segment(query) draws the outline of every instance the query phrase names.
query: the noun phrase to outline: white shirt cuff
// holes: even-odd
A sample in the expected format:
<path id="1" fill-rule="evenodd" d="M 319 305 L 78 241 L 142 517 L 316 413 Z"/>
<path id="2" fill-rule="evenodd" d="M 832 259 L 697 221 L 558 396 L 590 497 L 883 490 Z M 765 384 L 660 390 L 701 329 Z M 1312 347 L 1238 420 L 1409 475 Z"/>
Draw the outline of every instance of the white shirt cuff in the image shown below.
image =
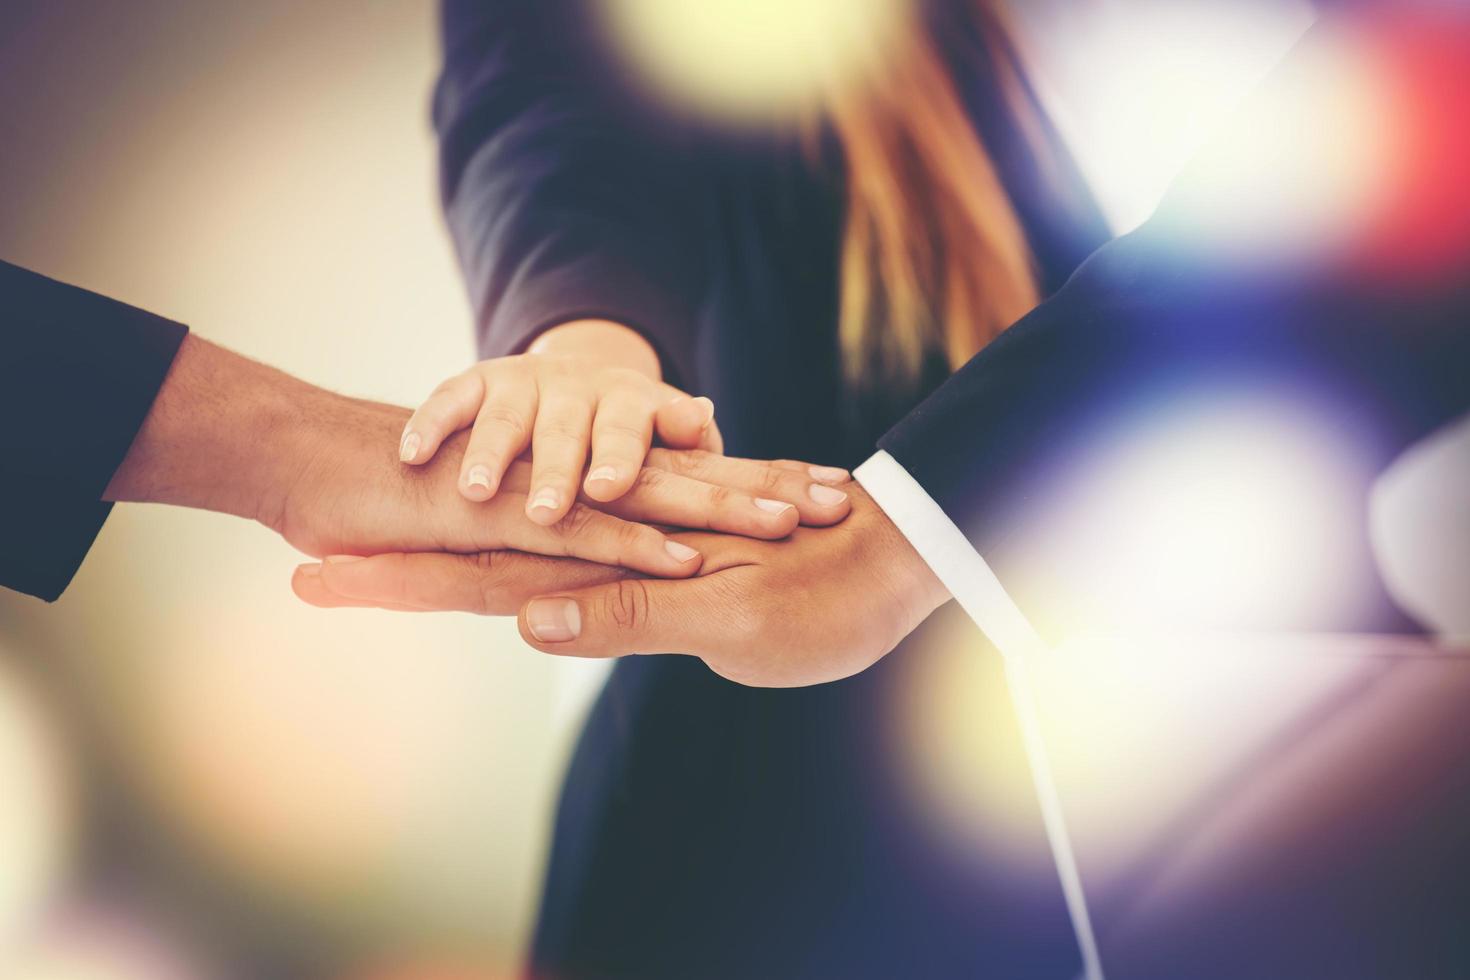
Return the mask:
<path id="1" fill-rule="evenodd" d="M 1005 657 L 1022 657 L 1045 650 L 1045 644 L 989 566 L 958 527 L 922 487 L 892 456 L 882 449 L 853 471 L 855 478 L 872 497 L 978 627 Z"/>

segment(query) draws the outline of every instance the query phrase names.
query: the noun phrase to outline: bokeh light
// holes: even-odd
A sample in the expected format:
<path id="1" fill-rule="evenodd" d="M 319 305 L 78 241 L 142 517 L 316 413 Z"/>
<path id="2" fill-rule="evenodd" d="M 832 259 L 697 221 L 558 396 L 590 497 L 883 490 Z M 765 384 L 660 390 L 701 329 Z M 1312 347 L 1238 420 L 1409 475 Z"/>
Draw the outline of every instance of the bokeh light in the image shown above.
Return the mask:
<path id="1" fill-rule="evenodd" d="M 1394 121 L 1387 146 L 1391 170 L 1381 204 L 1367 233 L 1355 245 L 1354 272 L 1418 290 L 1461 286 L 1470 256 L 1470 180 L 1465 179 L 1470 150 L 1470 64 L 1464 53 L 1470 45 L 1470 20 L 1462 3 L 1447 3 L 1437 7 L 1431 4 L 1400 21 L 1384 10 L 1363 24 L 1356 42 L 1369 52 L 1385 95 L 1383 113 Z"/>
<path id="2" fill-rule="evenodd" d="M 62 742 L 42 703 L 8 661 L 13 651 L 0 649 L 0 773 L 4 789 L 0 805 L 0 954 L 33 929 L 66 874 L 71 853 L 75 818 L 72 777 Z"/>
<path id="3" fill-rule="evenodd" d="M 1173 178 L 1314 22 L 1313 5 L 1305 0 L 1115 0 L 1105 3 L 1077 3 L 1072 0 L 1029 0 L 1009 6 L 1022 29 L 1023 50 L 1047 109 L 1061 131 L 1114 230 L 1131 231 L 1150 216 Z"/>
<path id="4" fill-rule="evenodd" d="M 1322 30 L 1292 53 L 1289 69 L 1274 74 L 1268 87 L 1246 101 L 1207 141 L 1168 198 L 1167 216 L 1171 232 L 1185 243 L 1231 254 L 1237 259 L 1269 267 L 1282 263 L 1336 259 L 1360 245 L 1376 217 L 1382 213 L 1399 170 L 1397 156 L 1405 140 L 1401 131 L 1402 106 L 1395 100 L 1385 67 L 1359 38 Z"/>
<path id="5" fill-rule="evenodd" d="M 1196 808 L 1209 806 L 1214 794 L 1250 772 L 1292 724 L 1374 667 L 1364 655 L 1376 648 L 1341 637 L 1182 633 L 1142 639 L 1135 636 L 1093 635 L 1073 637 L 1033 665 L 1050 759 L 1066 800 L 1076 848 L 1096 898 L 1102 900 L 1168 850 L 1175 834 Z"/>
<path id="6" fill-rule="evenodd" d="M 1470 415 L 1411 448 L 1377 479 L 1372 492 L 1370 524 L 1375 557 L 1387 588 L 1401 606 L 1444 638 L 1470 643 Z"/>
<path id="7" fill-rule="evenodd" d="M 897 697 L 899 742 L 894 770 L 907 786 L 904 798 L 916 801 L 933 835 L 965 860 L 1010 863 L 1009 872 L 1027 875 L 1050 875 L 1053 861 L 1044 838 L 1037 834 L 1035 796 L 999 654 L 966 622 L 952 619 L 942 633 L 929 627 L 935 646 L 946 654 L 916 659 L 918 669 L 905 675 L 906 684 Z"/>
<path id="8" fill-rule="evenodd" d="M 542 815 L 519 795 L 517 764 L 547 769 L 544 727 L 550 704 L 500 684 L 509 661 L 466 627 L 495 625 L 473 617 L 405 617 L 371 610 L 328 619 L 306 607 L 291 611 L 294 643 L 276 642 L 282 620 L 262 621 L 239 606 L 200 596 L 188 615 L 176 617 L 136 676 L 137 777 L 150 805 L 215 871 L 321 921 L 320 927 L 380 942 L 424 930 L 446 936 L 475 935 L 487 908 L 498 909 L 515 881 L 505 881 L 505 841 L 534 839 Z M 391 634 L 396 643 L 374 643 Z"/>
<path id="9" fill-rule="evenodd" d="M 1378 674 L 1385 656 L 1435 656 L 1439 651 L 1412 640 L 1324 635 L 1181 633 L 1167 636 L 1078 635 L 1029 662 L 1042 733 L 1093 919 L 1105 937 L 1129 894 L 1160 872 L 1202 814 L 1252 780 L 1321 711 Z M 1037 833 L 1032 775 L 1024 763 L 1000 655 L 977 637 L 955 637 L 955 655 L 920 659 L 903 692 L 895 769 L 907 782 L 908 796 L 931 836 L 962 861 L 977 861 L 977 874 L 1001 861 L 1032 874 L 1051 873 L 1051 857 Z M 1311 806 L 1305 791 L 1295 805 Z"/>
<path id="10" fill-rule="evenodd" d="M 600 0 L 610 36 L 627 61 L 661 101 L 720 120 L 740 122 L 755 119 L 789 117 L 812 108 L 830 87 L 853 83 L 874 60 L 882 57 L 912 5 L 906 0 Z"/>
<path id="11" fill-rule="evenodd" d="M 1364 595 L 1348 551 L 1363 529 L 1362 503 L 1352 488 L 1364 485 L 1359 456 L 1331 410 L 1304 394 L 1266 383 L 1221 383 L 1144 397 L 1135 411 L 1122 412 L 1034 492 L 1027 508 L 1028 548 L 1015 558 L 1013 581 L 1024 582 L 1026 597 L 1042 631 L 1157 630 L 1282 627 L 1292 624 L 1348 621 Z"/>
<path id="12" fill-rule="evenodd" d="M 98 873 L 159 901 L 158 919 L 221 958 L 225 977 L 318 976 L 369 955 L 466 943 L 503 975 L 513 972 L 531 924 L 555 791 L 580 708 L 574 697 L 560 722 L 553 715 L 565 663 L 527 650 L 511 621 L 312 610 L 292 596 L 287 579 L 299 555 L 263 528 L 237 519 L 174 508 L 116 507 L 74 584 L 54 607 L 0 590 L 0 644 L 54 689 L 85 770 L 85 839 L 71 884 L 86 889 Z M 125 8 L 76 0 L 0 6 L 0 50 L 8 84 L 0 92 L 0 131 L 15 135 L 0 154 L 0 255 L 188 323 L 202 336 L 341 392 L 407 405 L 474 359 L 472 320 L 438 210 L 434 139 L 426 108 L 439 58 L 434 5 L 140 0 Z M 22 820 L 23 768 L 0 778 L 0 825 Z M 48 849 L 0 853 L 0 868 L 20 867 Z"/>

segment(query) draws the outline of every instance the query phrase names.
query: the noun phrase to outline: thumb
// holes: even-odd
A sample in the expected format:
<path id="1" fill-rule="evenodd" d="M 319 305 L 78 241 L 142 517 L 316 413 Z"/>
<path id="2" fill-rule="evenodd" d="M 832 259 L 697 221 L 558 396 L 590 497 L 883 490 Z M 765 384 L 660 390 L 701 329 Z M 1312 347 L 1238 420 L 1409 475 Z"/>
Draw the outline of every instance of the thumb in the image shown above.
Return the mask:
<path id="1" fill-rule="evenodd" d="M 655 426 L 657 434 L 662 443 L 670 448 L 683 449 L 701 448 L 709 429 L 713 427 L 714 403 L 707 397 L 678 397 L 660 406 L 655 416 Z"/>
<path id="2" fill-rule="evenodd" d="M 517 624 L 526 643 L 546 653 L 597 658 L 665 652 L 699 654 L 718 629 L 712 629 L 712 610 L 704 580 L 628 580 L 532 599 L 521 610 Z"/>

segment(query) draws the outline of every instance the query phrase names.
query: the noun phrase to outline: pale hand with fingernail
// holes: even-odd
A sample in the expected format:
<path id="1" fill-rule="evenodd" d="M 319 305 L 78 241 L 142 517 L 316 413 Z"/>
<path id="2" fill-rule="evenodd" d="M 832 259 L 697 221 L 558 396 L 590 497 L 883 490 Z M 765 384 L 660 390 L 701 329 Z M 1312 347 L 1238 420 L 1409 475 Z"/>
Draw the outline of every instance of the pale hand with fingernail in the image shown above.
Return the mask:
<path id="1" fill-rule="evenodd" d="M 528 643 L 544 652 L 581 657 L 606 657 L 643 653 L 688 653 L 699 657 L 721 676 L 749 685 L 796 686 L 835 680 L 863 670 L 886 654 L 948 597 L 946 590 L 890 520 L 858 486 L 834 481 L 840 471 L 791 465 L 792 479 L 833 481 L 808 486 L 841 494 L 853 513 L 846 521 L 825 530 L 798 529 L 788 542 L 765 542 L 725 535 L 691 534 L 678 536 L 705 556 L 698 577 L 674 581 L 645 579 L 612 569 L 600 574 L 581 563 L 529 562 L 516 555 L 454 556 L 427 554 L 383 555 L 346 566 L 304 566 L 293 585 L 302 599 L 320 606 L 372 606 L 418 610 L 462 610 L 499 615 L 521 607 L 521 632 Z M 811 507 L 822 494 L 806 491 Z M 695 457 L 684 464 L 704 465 Z"/>
<path id="2" fill-rule="evenodd" d="M 499 492 L 508 466 L 529 449 L 532 466 L 531 488 L 526 497 L 526 514 L 538 524 L 551 525 L 565 517 L 581 492 L 596 502 L 617 501 L 632 488 L 655 440 L 671 448 L 722 451 L 711 400 L 686 394 L 662 381 L 658 359 L 651 346 L 631 329 L 603 321 L 578 321 L 547 330 L 527 354 L 484 361 L 442 383 L 413 415 L 402 433 L 399 446 L 401 461 L 418 466 L 432 459 L 447 436 L 467 427 L 473 429 L 460 468 L 458 491 L 471 501 L 488 501 Z"/>
<path id="3" fill-rule="evenodd" d="M 850 497 L 839 486 L 850 479 L 846 471 L 786 460 L 768 462 L 741 459 L 703 451 L 653 450 L 629 493 L 607 504 L 579 500 L 567 518 L 549 527 L 527 520 L 522 502 L 531 485 L 531 466 L 519 460 L 510 466 L 497 496 L 487 503 L 471 502 L 447 490 L 465 437 L 453 436 L 436 463 L 415 469 L 392 468 L 406 485 L 402 490 L 361 495 L 362 472 L 335 465 L 326 467 L 327 486 L 313 477 L 291 510 L 335 514 L 336 531 L 324 541 L 321 517 L 279 522 L 278 529 L 309 553 L 333 555 L 324 565 L 305 565 L 297 574 L 323 596 L 326 582 L 375 581 L 381 567 L 402 569 L 408 566 L 430 569 L 424 583 L 402 575 L 391 608 L 415 608 L 413 598 L 435 581 L 436 555 L 385 555 L 365 560 L 350 573 L 336 551 L 355 548 L 364 554 L 393 550 L 493 551 L 504 548 L 554 555 L 567 555 L 669 577 L 692 575 L 701 565 L 699 551 L 650 525 L 676 526 L 772 540 L 789 536 L 799 525 L 826 526 L 842 522 L 851 510 Z M 365 504 L 347 508 L 331 505 L 346 492 Z M 300 522 L 312 530 L 309 540 L 292 529 Z M 404 507 L 412 524 L 401 527 Z"/>

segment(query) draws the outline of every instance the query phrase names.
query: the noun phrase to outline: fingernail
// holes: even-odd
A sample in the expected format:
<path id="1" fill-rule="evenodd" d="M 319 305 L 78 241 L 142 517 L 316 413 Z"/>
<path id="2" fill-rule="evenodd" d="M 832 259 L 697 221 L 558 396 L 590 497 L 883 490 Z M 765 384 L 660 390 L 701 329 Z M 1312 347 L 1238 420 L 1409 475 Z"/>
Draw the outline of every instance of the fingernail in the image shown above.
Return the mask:
<path id="1" fill-rule="evenodd" d="M 477 487 L 488 491 L 491 487 L 490 473 L 487 467 L 482 465 L 475 465 L 470 470 L 465 481 L 467 487 Z"/>
<path id="2" fill-rule="evenodd" d="M 763 498 L 754 498 L 754 505 L 766 512 L 774 514 L 782 514 L 791 509 L 793 505 L 786 502 Z"/>
<path id="3" fill-rule="evenodd" d="M 529 505 L 529 510 L 554 510 L 558 507 L 560 498 L 558 492 L 550 488 L 543 488 L 535 494 Z"/>
<path id="4" fill-rule="evenodd" d="M 612 482 L 616 480 L 618 475 L 616 468 L 610 465 L 603 465 L 592 470 L 587 477 L 588 482 Z"/>
<path id="5" fill-rule="evenodd" d="M 304 577 L 311 578 L 316 578 L 320 576 L 322 566 L 318 563 L 310 563 L 297 566 L 297 572 Z"/>
<path id="6" fill-rule="evenodd" d="M 690 561 L 699 556 L 699 553 L 694 549 L 674 540 L 665 540 L 665 547 L 667 552 L 677 560 L 682 563 Z"/>
<path id="7" fill-rule="evenodd" d="M 363 560 L 363 556 L 351 555 L 332 555 L 325 557 L 324 561 L 329 564 L 345 564 Z"/>
<path id="8" fill-rule="evenodd" d="M 581 622 L 579 609 L 575 601 L 563 598 L 531 600 L 527 608 L 527 624 L 534 638 L 542 642 L 563 642 L 577 638 L 580 633 Z"/>
<path id="9" fill-rule="evenodd" d="M 701 396 L 693 399 L 696 404 L 700 405 L 704 413 L 704 420 L 702 425 L 707 427 L 714 418 L 715 408 L 711 399 L 707 397 Z"/>
<path id="10" fill-rule="evenodd" d="M 400 446 L 400 460 L 404 462 L 410 462 L 416 457 L 421 446 L 421 438 L 418 433 L 410 430 L 405 432 L 402 438 Z"/>
<path id="11" fill-rule="evenodd" d="M 809 472 L 812 478 L 824 483 L 837 483 L 846 482 L 850 477 L 849 471 L 841 468 L 826 466 L 813 465 L 809 467 Z"/>
<path id="12" fill-rule="evenodd" d="M 809 495 L 813 501 L 820 505 L 829 506 L 840 504 L 847 499 L 847 494 L 832 488 L 818 484 L 812 484 L 809 488 Z"/>

